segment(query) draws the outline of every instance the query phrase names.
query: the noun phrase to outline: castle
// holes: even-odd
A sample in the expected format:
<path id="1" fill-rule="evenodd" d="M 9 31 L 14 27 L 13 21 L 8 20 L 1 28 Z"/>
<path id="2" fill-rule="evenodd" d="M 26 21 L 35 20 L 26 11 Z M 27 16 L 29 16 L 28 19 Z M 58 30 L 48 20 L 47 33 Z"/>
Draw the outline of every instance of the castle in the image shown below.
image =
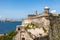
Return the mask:
<path id="1" fill-rule="evenodd" d="M 17 25 L 16 30 L 18 32 L 17 35 L 12 39 L 15 40 L 49 40 L 50 28 L 50 23 L 52 22 L 49 22 L 54 18 L 59 16 L 59 15 L 54 13 L 50 13 L 50 8 L 49 7 L 45 7 L 44 10 L 44 12 L 40 14 L 38 14 L 36 10 L 34 13 L 35 14 L 28 15 L 28 18 L 27 19 L 23 19 L 22 21 L 22 25 Z M 53 18 L 52 17 L 53 15 Z"/>

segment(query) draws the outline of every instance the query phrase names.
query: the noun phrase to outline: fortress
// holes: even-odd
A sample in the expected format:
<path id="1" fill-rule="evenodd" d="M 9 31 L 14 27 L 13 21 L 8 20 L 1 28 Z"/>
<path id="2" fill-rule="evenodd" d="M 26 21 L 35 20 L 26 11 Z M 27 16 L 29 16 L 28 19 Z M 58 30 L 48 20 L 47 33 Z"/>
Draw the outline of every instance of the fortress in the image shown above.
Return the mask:
<path id="1" fill-rule="evenodd" d="M 44 10 L 45 11 L 40 14 L 38 14 L 36 10 L 34 13 L 35 14 L 28 15 L 28 18 L 27 19 L 23 19 L 22 21 L 22 25 L 17 25 L 16 30 L 18 32 L 17 35 L 12 39 L 15 40 L 47 40 L 51 39 L 51 36 L 52 38 L 50 31 L 51 33 L 50 27 L 51 29 L 51 25 L 52 19 L 54 22 L 55 19 L 59 19 L 59 15 L 54 13 L 50 13 L 50 8 L 49 7 L 45 7 Z"/>

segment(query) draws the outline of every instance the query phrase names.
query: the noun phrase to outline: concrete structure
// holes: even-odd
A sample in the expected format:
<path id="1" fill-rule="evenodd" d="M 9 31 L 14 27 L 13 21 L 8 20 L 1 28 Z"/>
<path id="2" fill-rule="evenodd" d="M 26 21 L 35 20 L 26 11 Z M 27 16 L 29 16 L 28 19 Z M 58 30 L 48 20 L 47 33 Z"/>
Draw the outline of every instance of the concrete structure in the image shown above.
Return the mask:
<path id="1" fill-rule="evenodd" d="M 18 31 L 17 35 L 12 39 L 15 40 L 48 40 L 49 31 L 50 23 L 51 15 L 53 15 L 53 14 L 49 12 L 50 7 L 49 9 L 49 7 L 45 7 L 44 10 L 45 11 L 41 14 L 37 14 L 37 11 L 35 11 L 33 15 L 28 15 L 28 18 L 23 20 L 22 21 L 22 25 L 18 25 L 16 28 L 17 33 Z M 32 25 L 28 26 L 31 28 L 26 30 L 25 27 L 26 29 L 27 25 L 31 24 L 29 23 L 33 23 L 33 24 L 37 26 L 35 27 L 34 29 Z M 54 15 L 57 16 L 59 15 Z M 47 32 L 44 32 L 45 31 Z"/>

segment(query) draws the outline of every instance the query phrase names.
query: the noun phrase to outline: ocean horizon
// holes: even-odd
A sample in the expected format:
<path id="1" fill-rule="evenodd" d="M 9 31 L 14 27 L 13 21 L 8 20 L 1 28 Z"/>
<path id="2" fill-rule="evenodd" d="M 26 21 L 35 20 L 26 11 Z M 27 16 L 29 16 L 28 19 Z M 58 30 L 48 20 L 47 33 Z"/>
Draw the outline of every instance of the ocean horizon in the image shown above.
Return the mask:
<path id="1" fill-rule="evenodd" d="M 22 21 L 17 21 L 19 22 L 0 22 L 0 34 L 4 34 L 10 31 L 15 30 L 16 30 L 16 26 L 19 25 L 23 24 L 22 23 Z"/>

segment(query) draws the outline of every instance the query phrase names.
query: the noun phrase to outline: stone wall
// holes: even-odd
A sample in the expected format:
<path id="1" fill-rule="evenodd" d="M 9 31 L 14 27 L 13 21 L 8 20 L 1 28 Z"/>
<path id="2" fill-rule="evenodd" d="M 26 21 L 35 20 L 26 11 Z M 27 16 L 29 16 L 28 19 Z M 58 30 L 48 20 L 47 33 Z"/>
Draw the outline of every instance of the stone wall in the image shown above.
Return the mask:
<path id="1" fill-rule="evenodd" d="M 50 20 L 51 21 L 50 24 L 49 36 L 50 40 L 60 40 L 60 17 L 58 17 L 54 16 L 56 17 L 51 17 Z"/>

